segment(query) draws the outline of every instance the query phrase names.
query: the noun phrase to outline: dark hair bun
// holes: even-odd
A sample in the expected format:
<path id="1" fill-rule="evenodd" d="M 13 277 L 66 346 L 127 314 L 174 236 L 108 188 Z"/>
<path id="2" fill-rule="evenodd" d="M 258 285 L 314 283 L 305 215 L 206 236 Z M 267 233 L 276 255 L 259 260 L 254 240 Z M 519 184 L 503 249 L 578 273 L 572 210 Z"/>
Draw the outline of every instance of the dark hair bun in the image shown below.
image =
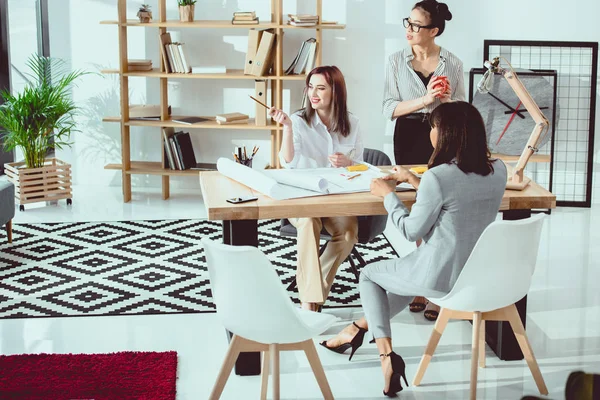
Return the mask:
<path id="1" fill-rule="evenodd" d="M 452 14 L 449 10 L 447 4 L 443 3 L 438 3 L 437 6 L 437 11 L 438 13 L 444 20 L 449 21 L 452 19 Z"/>

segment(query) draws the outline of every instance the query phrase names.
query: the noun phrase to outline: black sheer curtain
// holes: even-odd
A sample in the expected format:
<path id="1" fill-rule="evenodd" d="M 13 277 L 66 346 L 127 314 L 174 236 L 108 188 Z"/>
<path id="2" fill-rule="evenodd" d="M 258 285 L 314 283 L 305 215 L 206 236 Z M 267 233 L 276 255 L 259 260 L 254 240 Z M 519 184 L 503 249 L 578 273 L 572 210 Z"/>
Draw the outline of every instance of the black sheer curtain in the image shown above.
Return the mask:
<path id="1" fill-rule="evenodd" d="M 0 90 L 10 90 L 11 84 L 11 69 L 12 67 L 10 57 L 9 17 L 8 0 L 0 0 Z M 36 13 L 38 54 L 48 57 L 50 56 L 49 39 L 48 6 L 48 0 L 35 0 Z M 2 139 L 0 136 L 0 175 L 4 175 L 4 163 L 15 161 L 13 152 L 5 152 L 3 145 Z M 0 105 L 2 101 L 0 98 Z"/>
<path id="2" fill-rule="evenodd" d="M 0 90 L 10 90 L 10 62 L 9 39 L 8 16 L 8 0 L 0 0 Z M 5 152 L 4 150 L 2 138 L 0 136 L 0 175 L 4 175 L 4 163 L 10 162 L 14 162 L 14 156 L 12 152 Z"/>

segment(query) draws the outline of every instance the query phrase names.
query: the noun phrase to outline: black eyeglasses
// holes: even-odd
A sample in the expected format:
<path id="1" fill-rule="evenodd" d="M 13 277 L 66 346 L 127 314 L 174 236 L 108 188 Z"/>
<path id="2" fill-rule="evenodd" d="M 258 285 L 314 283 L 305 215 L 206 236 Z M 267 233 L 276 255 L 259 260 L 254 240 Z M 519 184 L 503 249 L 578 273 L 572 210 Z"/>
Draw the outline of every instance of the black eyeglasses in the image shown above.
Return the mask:
<path id="1" fill-rule="evenodd" d="M 405 28 L 406 28 L 410 27 L 412 32 L 417 33 L 419 32 L 421 28 L 430 29 L 435 28 L 435 26 L 431 24 L 426 26 L 417 24 L 410 22 L 408 18 L 404 18 L 403 20 L 403 24 Z"/>

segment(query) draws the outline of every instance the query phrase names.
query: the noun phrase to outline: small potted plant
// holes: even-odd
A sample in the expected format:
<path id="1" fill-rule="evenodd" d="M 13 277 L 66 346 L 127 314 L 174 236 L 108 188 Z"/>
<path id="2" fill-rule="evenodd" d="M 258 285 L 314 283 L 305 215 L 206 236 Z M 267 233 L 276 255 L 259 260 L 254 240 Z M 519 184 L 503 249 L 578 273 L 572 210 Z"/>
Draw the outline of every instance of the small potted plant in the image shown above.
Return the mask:
<path id="1" fill-rule="evenodd" d="M 77 131 L 74 117 L 78 109 L 71 97 L 71 87 L 75 80 L 88 73 L 79 70 L 69 72 L 63 60 L 34 55 L 26 62 L 31 71 L 28 85 L 19 93 L 14 94 L 4 90 L 0 94 L 4 103 L 0 107 L 0 134 L 3 138 L 5 150 L 11 151 L 16 147 L 21 148 L 25 161 L 4 164 L 6 174 L 18 189 L 16 196 L 22 211 L 26 203 L 67 199 L 67 204 L 71 203 L 71 165 L 55 158 L 46 158 L 50 151 L 72 146 L 69 138 L 71 133 Z"/>
<path id="2" fill-rule="evenodd" d="M 152 11 L 150 10 L 151 6 L 147 4 L 142 4 L 139 9 L 137 15 L 141 23 L 149 23 L 152 19 Z"/>
<path id="3" fill-rule="evenodd" d="M 178 0 L 180 19 L 183 22 L 190 22 L 194 21 L 194 11 L 196 0 Z"/>

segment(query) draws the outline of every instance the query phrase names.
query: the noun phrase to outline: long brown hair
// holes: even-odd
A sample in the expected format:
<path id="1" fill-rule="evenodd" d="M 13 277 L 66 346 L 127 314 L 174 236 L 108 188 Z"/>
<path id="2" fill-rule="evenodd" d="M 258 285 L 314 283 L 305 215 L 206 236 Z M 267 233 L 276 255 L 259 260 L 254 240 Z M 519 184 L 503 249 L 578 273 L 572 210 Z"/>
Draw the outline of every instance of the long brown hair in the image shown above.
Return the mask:
<path id="1" fill-rule="evenodd" d="M 321 66 L 313 69 L 308 75 L 306 79 L 306 84 L 305 95 L 308 95 L 307 92 L 311 77 L 317 73 L 323 76 L 332 89 L 332 96 L 330 108 L 330 118 L 331 126 L 329 127 L 330 131 L 338 133 L 344 137 L 348 136 L 350 132 L 350 123 L 347 108 L 347 91 L 344 77 L 341 71 L 335 66 Z M 308 100 L 305 107 L 301 112 L 302 118 L 310 125 L 316 112 L 312 107 Z"/>
<path id="2" fill-rule="evenodd" d="M 478 110 L 472 105 L 466 102 L 459 101 L 440 104 L 430 115 L 429 121 L 432 128 L 436 126 L 438 133 L 437 143 L 428 165 L 430 169 L 439 165 L 452 162 L 455 158 L 458 166 L 464 173 L 474 173 L 485 176 L 493 171 L 490 151 L 488 147 L 484 121 Z"/>

